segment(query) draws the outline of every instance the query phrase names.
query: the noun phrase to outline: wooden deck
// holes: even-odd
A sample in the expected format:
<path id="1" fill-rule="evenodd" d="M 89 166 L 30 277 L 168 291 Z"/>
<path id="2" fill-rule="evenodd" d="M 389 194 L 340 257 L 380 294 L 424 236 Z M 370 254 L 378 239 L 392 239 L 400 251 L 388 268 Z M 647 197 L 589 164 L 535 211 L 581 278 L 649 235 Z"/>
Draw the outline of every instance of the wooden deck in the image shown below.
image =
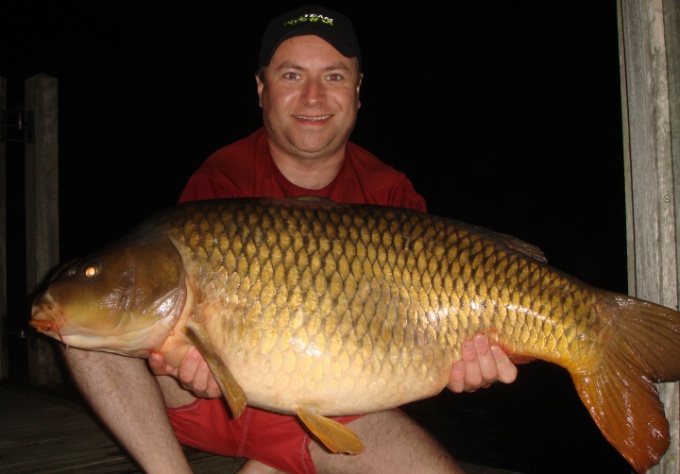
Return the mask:
<path id="1" fill-rule="evenodd" d="M 0 473 L 90 473 L 94 474 L 123 473 L 137 473 L 142 472 L 94 418 L 86 407 L 70 391 L 58 388 L 32 388 L 23 383 L 9 380 L 0 381 Z M 217 456 L 187 448 L 186 453 L 194 472 L 198 474 L 228 474 L 237 472 L 245 459 Z M 466 464 L 465 469 L 471 474 L 512 474 L 508 471 Z"/>
<path id="2" fill-rule="evenodd" d="M 78 472 L 98 474 L 113 473 L 141 473 L 137 465 L 129 458 L 82 404 L 72 399 L 69 394 L 56 391 L 30 389 L 24 385 L 5 381 L 0 384 L 0 473 L 74 473 Z M 216 456 L 187 448 L 186 453 L 196 474 L 207 474 L 218 473 L 227 474 L 236 472 L 243 463 L 244 459 Z"/>

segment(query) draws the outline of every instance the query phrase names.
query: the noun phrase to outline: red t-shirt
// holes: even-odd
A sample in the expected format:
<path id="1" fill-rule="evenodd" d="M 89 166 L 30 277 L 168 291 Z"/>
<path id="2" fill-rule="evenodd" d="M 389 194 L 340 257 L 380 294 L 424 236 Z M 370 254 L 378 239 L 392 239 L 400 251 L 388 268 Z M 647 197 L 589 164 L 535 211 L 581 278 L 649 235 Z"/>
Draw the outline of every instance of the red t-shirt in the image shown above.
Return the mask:
<path id="1" fill-rule="evenodd" d="M 219 149 L 208 158 L 189 179 L 180 198 L 179 202 L 220 198 L 257 197 L 287 197 L 314 196 L 327 198 L 336 202 L 366 204 L 373 204 L 403 207 L 425 212 L 426 208 L 425 201 L 415 190 L 412 184 L 404 174 L 379 160 L 372 154 L 355 144 L 347 143 L 344 162 L 338 174 L 332 182 L 322 189 L 314 190 L 299 187 L 288 181 L 277 168 L 272 159 L 265 129 L 261 128 L 249 136 L 232 144 Z"/>

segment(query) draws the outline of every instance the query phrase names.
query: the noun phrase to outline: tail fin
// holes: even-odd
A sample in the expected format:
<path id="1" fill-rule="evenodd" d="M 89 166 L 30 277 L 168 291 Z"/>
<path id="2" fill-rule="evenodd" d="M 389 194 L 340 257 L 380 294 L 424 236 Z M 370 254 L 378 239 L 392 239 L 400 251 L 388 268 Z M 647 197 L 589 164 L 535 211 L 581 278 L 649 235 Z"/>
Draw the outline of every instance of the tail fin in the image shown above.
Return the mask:
<path id="1" fill-rule="evenodd" d="M 644 472 L 659 462 L 669 446 L 670 440 L 668 422 L 654 382 L 674 381 L 680 379 L 680 313 L 664 307 L 630 297 L 608 294 L 598 304 L 600 316 L 611 323 L 603 340 L 603 349 L 599 366 L 592 372 L 572 374 L 581 399 L 606 438 L 628 461 L 639 472 Z"/>

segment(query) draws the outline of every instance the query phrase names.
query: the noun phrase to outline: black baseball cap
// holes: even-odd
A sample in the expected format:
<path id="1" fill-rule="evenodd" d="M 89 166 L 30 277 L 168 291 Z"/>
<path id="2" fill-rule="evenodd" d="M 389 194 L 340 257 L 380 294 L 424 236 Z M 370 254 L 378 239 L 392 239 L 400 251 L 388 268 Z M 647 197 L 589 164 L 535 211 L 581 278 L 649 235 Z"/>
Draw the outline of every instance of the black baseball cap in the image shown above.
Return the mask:
<path id="1" fill-rule="evenodd" d="M 358 60 L 360 70 L 362 65 L 361 56 L 358 43 L 352 23 L 345 15 L 325 7 L 314 5 L 306 5 L 283 14 L 271 21 L 265 30 L 262 38 L 259 61 L 260 67 L 266 67 L 280 44 L 287 39 L 295 36 L 316 35 L 328 42 L 339 52 L 344 56 L 350 58 L 355 56 Z"/>

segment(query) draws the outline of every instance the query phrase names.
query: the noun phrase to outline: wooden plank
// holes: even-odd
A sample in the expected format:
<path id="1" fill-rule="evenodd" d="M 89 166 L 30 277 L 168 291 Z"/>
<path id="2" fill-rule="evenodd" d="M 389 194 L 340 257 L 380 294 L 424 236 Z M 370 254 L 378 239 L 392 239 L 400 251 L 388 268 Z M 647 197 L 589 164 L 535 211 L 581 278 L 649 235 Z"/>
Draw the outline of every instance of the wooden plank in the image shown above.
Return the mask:
<path id="1" fill-rule="evenodd" d="M 0 381 L 8 376 L 8 351 L 7 336 L 4 331 L 7 325 L 7 313 L 8 309 L 7 294 L 7 265 L 6 250 L 7 246 L 6 235 L 6 178 L 6 143 L 0 140 Z M 0 77 L 0 111 L 5 111 L 7 106 L 7 82 L 4 77 Z"/>
<path id="2" fill-rule="evenodd" d="M 626 183 L 629 292 L 636 296 L 674 308 L 678 307 L 678 242 L 676 231 L 678 220 L 680 189 L 674 186 L 669 85 L 666 38 L 670 35 L 679 35 L 676 23 L 674 31 L 667 31 L 663 12 L 670 7 L 677 9 L 678 0 L 618 0 L 621 77 Z M 649 471 L 657 473 L 680 473 L 678 437 L 679 422 L 678 383 L 660 385 L 659 390 L 671 428 L 671 446 L 659 465 Z"/>
<path id="3" fill-rule="evenodd" d="M 108 433 L 96 420 L 89 410 L 79 403 L 58 399 L 14 385 L 0 386 L 0 473 L 61 473 L 84 472 L 95 474 L 100 473 L 138 473 L 142 472 Z M 185 452 L 194 473 L 199 474 L 236 473 L 245 460 L 238 458 L 217 456 L 185 447 Z"/>
<path id="4" fill-rule="evenodd" d="M 680 183 L 680 0 L 664 0 L 664 21 L 666 48 L 669 108 L 672 159 L 675 183 Z M 680 222 L 680 190 L 676 185 L 675 196 L 676 222 Z M 680 238 L 676 243 L 680 256 Z"/>
<path id="5" fill-rule="evenodd" d="M 676 230 L 680 221 L 680 0 L 664 0 L 663 6 L 667 69 L 669 113 L 670 123 L 671 159 L 674 172 L 674 180 L 675 186 L 674 195 Z M 673 415 L 671 419 L 671 429 L 675 437 L 671 445 L 676 450 L 667 456 L 668 460 L 664 465 L 668 472 L 680 473 L 680 390 L 679 383 L 674 383 L 671 389 L 666 389 L 664 402 Z M 676 234 L 676 258 L 680 258 L 680 239 Z M 678 266 L 678 281 L 680 281 L 680 264 Z"/>
<path id="6" fill-rule="evenodd" d="M 31 294 L 59 260 L 58 177 L 58 80 L 45 74 L 39 74 L 25 81 L 25 111 L 29 124 L 27 132 L 25 153 L 26 157 L 26 195 L 27 293 Z M 57 383 L 60 377 L 53 345 L 41 338 L 33 337 L 28 352 L 29 380 L 36 384 Z"/>

